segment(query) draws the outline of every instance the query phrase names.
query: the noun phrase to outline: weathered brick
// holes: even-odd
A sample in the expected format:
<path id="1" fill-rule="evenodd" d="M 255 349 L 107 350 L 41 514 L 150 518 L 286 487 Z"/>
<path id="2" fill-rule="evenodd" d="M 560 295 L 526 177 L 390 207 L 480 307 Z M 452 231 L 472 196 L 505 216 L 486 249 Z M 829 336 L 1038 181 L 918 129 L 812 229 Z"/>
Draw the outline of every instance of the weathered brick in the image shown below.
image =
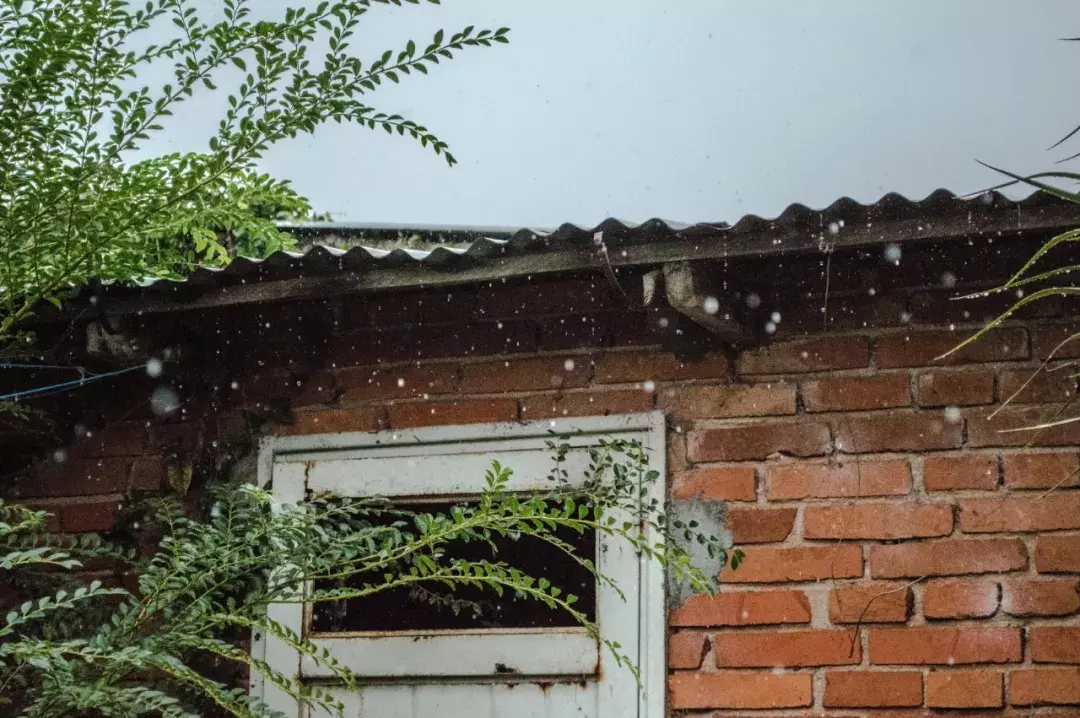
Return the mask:
<path id="1" fill-rule="evenodd" d="M 727 591 L 710 596 L 698 594 L 691 596 L 671 613 L 670 623 L 673 627 L 696 626 L 739 626 L 793 624 L 805 624 L 811 621 L 810 603 L 802 591 L 783 590 L 779 591 Z"/>
<path id="2" fill-rule="evenodd" d="M 810 706 L 813 700 L 812 675 L 791 673 L 780 675 L 766 673 L 721 671 L 708 673 L 690 672 L 673 674 L 669 679 L 669 691 L 672 709 L 679 710 L 710 709 L 764 709 L 797 708 Z"/>
<path id="3" fill-rule="evenodd" d="M 796 410 L 796 385 L 779 382 L 773 384 L 667 387 L 658 393 L 658 407 L 678 418 L 692 419 L 782 415 L 794 414 Z"/>
<path id="4" fill-rule="evenodd" d="M 457 368 L 456 364 L 431 364 L 431 365 L 387 367 L 356 367 L 333 370 L 337 388 L 341 393 L 340 399 L 344 402 L 370 402 L 404 398 L 419 398 L 425 395 L 443 394 L 455 391 L 458 383 Z M 491 366 L 491 372 L 497 372 L 496 368 Z M 494 366 L 504 362 L 491 362 Z M 505 387 L 496 391 L 507 391 Z M 526 378 L 523 371 L 522 380 Z"/>
<path id="5" fill-rule="evenodd" d="M 669 639 L 668 654 L 668 669 L 697 669 L 701 667 L 703 658 L 709 647 L 708 637 L 705 633 L 682 631 L 671 634 Z"/>
<path id="6" fill-rule="evenodd" d="M 1072 615 L 1080 610 L 1080 579 L 1061 579 L 1008 578 L 1002 582 L 1002 608 L 1006 613 L 1016 616 L 1055 616 Z"/>
<path id="7" fill-rule="evenodd" d="M 997 487 L 999 469 L 996 455 L 966 453 L 958 455 L 925 457 L 923 464 L 923 478 L 925 488 L 930 491 L 946 491 L 970 489 L 977 490 L 992 490 Z"/>
<path id="8" fill-rule="evenodd" d="M 669 352 L 606 352 L 597 359 L 594 382 L 603 383 L 630 383 L 648 380 L 659 381 L 668 381 L 711 378 L 715 379 L 726 378 L 731 374 L 728 359 L 722 354 L 711 354 L 697 361 L 682 361 Z"/>
<path id="9" fill-rule="evenodd" d="M 600 416 L 650 411 L 653 407 L 653 394 L 643 389 L 619 389 L 536 395 L 522 398 L 521 416 L 524 420 L 575 416 Z"/>
<path id="10" fill-rule="evenodd" d="M 755 424 L 696 430 L 690 433 L 688 443 L 688 456 L 691 461 L 739 461 L 764 459 L 774 454 L 787 454 L 802 457 L 823 455 L 829 451 L 830 436 L 828 427 L 824 424 L 803 422 L 764 422 Z"/>
<path id="11" fill-rule="evenodd" d="M 389 418 L 390 426 L 395 429 L 435 425 L 445 425 L 483 423 L 506 421 L 516 421 L 518 417 L 518 405 L 514 399 L 491 399 L 489 400 L 460 400 L 448 402 L 416 402 L 392 404 L 389 408 Z"/>
<path id="12" fill-rule="evenodd" d="M 868 647 L 871 664 L 900 664 L 904 665 L 997 663 L 1018 662 L 1022 657 L 1020 629 L 1004 627 L 980 627 L 944 628 L 906 627 L 902 628 L 871 628 L 868 632 Z"/>
<path id="13" fill-rule="evenodd" d="M 923 373 L 918 377 L 918 398 L 920 406 L 930 407 L 951 406 L 965 406 L 991 403 L 994 399 L 994 374 L 991 370 L 969 369 L 953 371 L 931 371 Z"/>
<path id="14" fill-rule="evenodd" d="M 967 579 L 947 581 L 931 581 L 926 584 L 923 595 L 923 610 L 925 618 L 938 619 L 981 618 L 991 616 L 997 611 L 999 599 L 999 589 L 996 581 L 979 579 Z"/>
<path id="15" fill-rule="evenodd" d="M 1045 360 L 1053 353 L 1053 358 L 1062 359 L 1080 357 L 1080 327 L 1080 323 L 1071 322 L 1059 324 L 1044 324 L 1033 329 L 1032 339 L 1034 359 Z"/>
<path id="16" fill-rule="evenodd" d="M 1061 420 L 1060 409 L 1052 405 L 1028 407 L 1007 407 L 991 419 L 989 409 L 972 410 L 966 417 L 968 429 L 968 445 L 972 447 L 1001 446 L 1070 446 L 1080 444 L 1080 422 L 1073 422 L 1045 429 L 1031 429 L 1042 424 Z"/>
<path id="17" fill-rule="evenodd" d="M 11 480 L 5 488 L 7 496 L 18 499 L 27 498 L 122 493 L 127 489 L 130 460 L 124 457 L 106 457 L 91 459 L 71 459 L 61 462 L 44 462 L 36 466 L 29 476 L 21 476 Z"/>
<path id="18" fill-rule="evenodd" d="M 276 433 L 283 435 L 300 435 L 351 432 L 369 432 L 378 430 L 385 427 L 385 410 L 380 407 L 356 407 L 347 409 L 310 409 L 293 412 L 293 424 L 279 427 Z"/>
<path id="19" fill-rule="evenodd" d="M 465 394 L 478 394 L 546 390 L 582 387 L 588 383 L 591 370 L 589 358 L 584 356 L 571 357 L 517 358 L 463 364 L 459 389 Z"/>
<path id="20" fill-rule="evenodd" d="M 1006 453 L 1002 458 L 1005 484 L 1010 489 L 1044 489 L 1080 486 L 1080 463 L 1076 451 L 1045 453 Z"/>
<path id="21" fill-rule="evenodd" d="M 928 413 L 898 412 L 896 413 L 847 416 L 833 420 L 833 425 L 838 449 L 848 453 L 891 451 L 922 451 L 958 448 L 963 440 L 963 421 L 947 421 L 943 414 Z"/>
<path id="22" fill-rule="evenodd" d="M 866 503 L 840 506 L 807 506 L 804 510 L 804 537 L 808 539 L 868 539 L 885 540 L 944 536 L 952 532 L 953 514 L 951 505 L 936 504 Z"/>
<path id="23" fill-rule="evenodd" d="M 802 384 L 802 398 L 807 411 L 847 411 L 908 406 L 910 402 L 910 383 L 907 373 L 891 373 L 864 377 L 837 377 L 808 381 Z"/>
<path id="24" fill-rule="evenodd" d="M 1022 569 L 1028 564 L 1023 544 L 1019 539 L 944 539 L 935 541 L 905 543 L 894 545 L 871 546 L 869 558 L 871 573 L 875 578 L 891 578 L 996 573 Z"/>
<path id="25" fill-rule="evenodd" d="M 1023 532 L 1074 529 L 1080 528 L 1080 491 L 1060 491 L 1042 496 L 1013 497 L 1000 499 L 971 499 L 959 501 L 959 527 L 965 532 Z"/>
<path id="26" fill-rule="evenodd" d="M 179 454 L 188 455 L 197 448 L 201 428 L 201 422 L 193 421 L 181 421 L 154 425 L 148 429 L 147 451 L 172 456 Z"/>
<path id="27" fill-rule="evenodd" d="M 70 444 L 68 451 L 69 458 L 94 458 L 120 456 L 138 456 L 146 451 L 147 431 L 145 422 L 131 421 L 111 424 L 99 429 L 94 429 Z"/>
<path id="28" fill-rule="evenodd" d="M 69 533 L 94 532 L 104 532 L 113 530 L 116 526 L 119 504 L 119 498 L 111 498 L 100 501 L 90 501 L 64 506 L 61 512 L 61 523 L 63 531 Z"/>
<path id="29" fill-rule="evenodd" d="M 890 368 L 977 363 L 1026 359 L 1028 355 L 1028 344 L 1026 330 L 1007 328 L 991 330 L 977 341 L 946 357 L 940 357 L 957 346 L 970 335 L 965 332 L 922 330 L 904 331 L 879 338 L 875 348 L 875 360 L 880 368 Z"/>
<path id="30" fill-rule="evenodd" d="M 808 498 L 831 498 L 900 495 L 907 494 L 911 487 L 911 475 L 907 460 L 874 460 L 841 459 L 824 462 L 775 462 L 766 465 L 766 495 L 771 500 L 794 500 Z"/>
<path id="31" fill-rule="evenodd" d="M 725 568 L 721 576 L 725 583 L 768 583 L 813 581 L 832 578 L 851 578 L 861 576 L 863 572 L 863 559 L 861 546 L 840 544 L 835 546 L 777 547 L 769 546 L 751 546 L 744 549 L 745 559 L 738 569 Z"/>
<path id="32" fill-rule="evenodd" d="M 713 655 L 718 668 L 773 667 L 779 665 L 787 667 L 797 667 L 858 664 L 861 660 L 861 645 L 855 632 L 846 630 L 751 631 L 737 630 L 717 633 L 712 638 Z"/>
<path id="33" fill-rule="evenodd" d="M 911 612 L 913 596 L 909 585 L 895 583 L 862 583 L 834 588 L 830 593 L 829 602 L 829 620 L 834 623 L 869 623 L 906 622 Z"/>
<path id="34" fill-rule="evenodd" d="M 1080 663 L 1080 626 L 1031 626 L 1028 630 L 1028 637 L 1029 655 L 1033 661 L 1043 663 Z"/>
<path id="35" fill-rule="evenodd" d="M 746 375 L 798 373 L 866 367 L 869 363 L 869 343 L 864 336 L 829 336 L 798 341 L 779 343 L 741 353 L 738 362 L 738 373 Z"/>
<path id="36" fill-rule="evenodd" d="M 674 479 L 672 493 L 675 500 L 748 501 L 756 501 L 756 472 L 753 466 L 734 465 L 700 467 L 676 475 Z"/>
<path id="37" fill-rule="evenodd" d="M 130 487 L 137 491 L 158 491 L 164 486 L 167 478 L 166 457 L 158 455 L 159 456 L 148 456 L 135 459 L 132 465 L 130 479 Z"/>
<path id="38" fill-rule="evenodd" d="M 793 508 L 729 508 L 725 515 L 725 526 L 730 533 L 736 545 L 755 543 L 779 542 L 785 540 L 790 534 L 794 526 L 797 510 Z"/>
<path id="39" fill-rule="evenodd" d="M 1003 706 L 1003 675 L 1000 671 L 986 670 L 937 670 L 926 674 L 926 695 L 927 705 L 932 708 L 955 709 L 995 708 Z"/>
<path id="40" fill-rule="evenodd" d="M 1035 553 L 1035 562 L 1036 570 L 1041 573 L 1080 573 L 1080 535 L 1038 536 Z"/>
<path id="41" fill-rule="evenodd" d="M 912 707 L 922 705 L 923 698 L 922 674 L 918 672 L 902 671 L 829 671 L 826 675 L 823 705 L 828 708 L 883 707 Z"/>
<path id="42" fill-rule="evenodd" d="M 1054 367 L 1001 370 L 998 375 L 999 391 L 1002 400 L 1008 400 L 1016 404 L 1064 402 L 1075 397 L 1077 393 L 1077 380 L 1071 368 L 1059 365 L 1056 371 Z"/>
<path id="43" fill-rule="evenodd" d="M 1010 704 L 1018 706 L 1039 705 L 1073 705 L 1080 704 L 1080 668 L 1064 667 L 1058 668 L 1024 669 L 1012 671 L 1009 676 L 1008 685 L 1008 697 Z"/>

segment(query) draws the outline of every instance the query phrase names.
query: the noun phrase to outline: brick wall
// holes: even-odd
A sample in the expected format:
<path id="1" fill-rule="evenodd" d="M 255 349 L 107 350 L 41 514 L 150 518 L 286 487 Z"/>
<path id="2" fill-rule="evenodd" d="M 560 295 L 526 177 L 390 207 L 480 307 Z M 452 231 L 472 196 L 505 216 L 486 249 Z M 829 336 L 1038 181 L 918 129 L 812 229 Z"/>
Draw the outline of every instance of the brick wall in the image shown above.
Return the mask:
<path id="1" fill-rule="evenodd" d="M 692 598 L 670 612 L 670 704 L 677 715 L 920 715 L 927 710 L 978 709 L 980 715 L 1029 714 L 1029 707 L 1060 706 L 1064 716 L 1080 712 L 1080 490 L 1077 476 L 1080 423 L 1031 434 L 1000 431 L 1053 417 L 1077 389 L 1067 367 L 1024 386 L 1028 374 L 1069 330 L 1060 306 L 1047 316 L 1008 325 L 945 362 L 934 359 L 966 334 L 919 322 L 950 321 L 951 307 L 936 302 L 934 293 L 836 299 L 829 333 L 815 333 L 821 317 L 814 307 L 782 306 L 785 318 L 775 344 L 730 359 L 719 352 L 686 362 L 656 344 L 657 314 L 620 310 L 619 300 L 593 282 L 551 285 L 547 296 L 528 287 L 412 298 L 350 322 L 360 304 L 315 305 L 311 312 L 327 318 L 316 341 L 284 340 L 304 316 L 288 307 L 214 319 L 229 339 L 214 339 L 212 322 L 198 344 L 206 362 L 177 383 L 183 393 L 197 375 L 203 382 L 184 399 L 184 413 L 163 423 L 143 416 L 146 396 L 137 396 L 67 450 L 66 458 L 6 484 L 5 494 L 54 510 L 58 531 L 112 531 L 133 498 L 167 488 L 167 464 L 194 460 L 212 463 L 255 429 L 289 434 L 396 429 L 438 424 L 547 419 L 662 409 L 669 415 L 669 485 L 674 499 L 726 501 L 726 525 L 748 557 L 741 569 L 726 572 L 719 596 Z M 320 360 L 297 370 L 297 348 L 318 347 Z M 248 357 L 247 371 L 213 367 L 229 354 Z M 1019 391 L 1014 405 L 991 417 L 1003 398 Z M 246 327 L 261 334 L 258 346 L 240 335 Z M 274 404 L 284 401 L 291 406 L 291 420 Z"/>

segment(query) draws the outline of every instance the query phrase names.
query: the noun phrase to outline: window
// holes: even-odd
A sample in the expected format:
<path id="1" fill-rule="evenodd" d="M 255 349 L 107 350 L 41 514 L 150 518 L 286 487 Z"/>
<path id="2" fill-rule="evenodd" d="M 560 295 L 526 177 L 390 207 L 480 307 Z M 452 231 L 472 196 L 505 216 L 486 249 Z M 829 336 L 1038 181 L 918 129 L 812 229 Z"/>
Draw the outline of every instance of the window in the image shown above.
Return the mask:
<path id="1" fill-rule="evenodd" d="M 558 577 L 561 584 L 573 584 L 587 613 L 595 616 L 604 639 L 617 641 L 641 669 L 643 688 L 640 692 L 629 669 L 617 666 L 606 647 L 566 616 L 530 601 L 496 600 L 493 594 L 454 594 L 457 606 L 406 592 L 337 605 L 322 605 L 307 614 L 294 604 L 273 606 L 272 617 L 334 653 L 335 657 L 370 682 L 358 693 L 334 688 L 355 718 L 502 718 L 506 717 L 659 718 L 664 710 L 665 653 L 662 567 L 640 557 L 625 543 L 601 535 L 566 535 L 580 551 L 593 555 L 602 572 L 616 579 L 627 600 L 564 557 L 523 543 L 508 543 L 500 557 L 536 575 Z M 298 500 L 308 492 L 328 491 L 345 496 L 383 496 L 407 506 L 427 506 L 435 510 L 470 500 L 481 492 L 486 471 L 495 460 L 515 470 L 509 488 L 525 493 L 549 488 L 551 423 L 424 428 L 397 433 L 328 435 L 272 439 L 264 447 L 259 474 L 285 502 Z M 650 452 L 652 467 L 664 472 L 663 418 L 658 414 L 636 415 L 560 421 L 558 431 L 572 436 L 565 466 L 572 476 L 583 476 L 589 455 L 583 450 L 605 436 L 640 440 Z M 316 681 L 327 681 L 333 676 L 271 638 L 252 648 L 279 671 Z M 275 707 L 299 716 L 295 704 L 270 684 L 251 686 Z M 662 495 L 662 483 L 650 489 Z"/>

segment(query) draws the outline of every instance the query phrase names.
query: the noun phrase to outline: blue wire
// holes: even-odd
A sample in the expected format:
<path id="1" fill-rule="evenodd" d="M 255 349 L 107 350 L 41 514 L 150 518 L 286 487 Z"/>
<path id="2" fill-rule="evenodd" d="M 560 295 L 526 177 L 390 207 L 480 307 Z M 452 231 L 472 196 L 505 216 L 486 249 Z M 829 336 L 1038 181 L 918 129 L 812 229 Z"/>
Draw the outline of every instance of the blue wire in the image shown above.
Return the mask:
<path id="1" fill-rule="evenodd" d="M 142 369 L 144 365 L 137 365 L 106 373 L 100 374 L 60 383 L 12 393 L 4 395 L 0 395 L 0 400 L 15 400 L 25 397 L 74 386 L 79 386 L 103 379 L 123 374 Z"/>
<path id="2" fill-rule="evenodd" d="M 29 369 L 68 370 L 78 371 L 84 375 L 95 376 L 95 374 L 88 372 L 82 367 L 78 366 L 64 365 L 36 364 L 8 363 L 0 363 L 0 368 Z"/>

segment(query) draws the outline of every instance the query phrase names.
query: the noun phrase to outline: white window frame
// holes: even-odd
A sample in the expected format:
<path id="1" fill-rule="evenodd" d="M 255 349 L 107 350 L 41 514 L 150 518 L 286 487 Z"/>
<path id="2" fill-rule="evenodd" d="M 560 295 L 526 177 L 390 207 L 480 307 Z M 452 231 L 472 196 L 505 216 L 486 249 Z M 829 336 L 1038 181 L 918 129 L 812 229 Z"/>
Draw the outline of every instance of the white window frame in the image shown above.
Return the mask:
<path id="1" fill-rule="evenodd" d="M 666 494 L 666 424 L 662 411 L 644 413 L 525 422 L 446 426 L 368 433 L 355 432 L 284 437 L 266 437 L 261 441 L 258 458 L 258 486 L 270 486 L 273 481 L 275 464 L 282 461 L 324 460 L 377 450 L 380 456 L 393 457 L 396 449 L 414 456 L 416 445 L 454 444 L 453 453 L 475 453 L 478 443 L 490 447 L 493 440 L 509 448 L 526 440 L 551 439 L 553 431 L 560 435 L 586 435 L 598 438 L 628 438 L 641 440 L 649 456 L 649 467 L 659 472 L 660 479 L 649 486 L 649 497 L 664 502 Z M 666 615 L 664 567 L 647 557 L 640 555 L 640 590 L 638 594 L 638 654 L 636 658 L 642 687 L 637 693 L 637 718 L 660 718 L 665 715 L 666 673 Z M 256 634 L 251 653 L 287 675 L 298 675 L 300 671 L 299 653 L 271 637 Z M 302 635 L 304 625 L 303 607 L 295 604 L 277 604 L 270 607 L 270 617 Z M 291 702 L 276 686 L 253 673 L 249 691 L 276 707 Z M 283 504 L 295 503 L 303 498 L 305 486 L 293 481 L 273 486 L 276 497 Z M 647 527 L 649 541 L 659 541 L 652 528 Z"/>

